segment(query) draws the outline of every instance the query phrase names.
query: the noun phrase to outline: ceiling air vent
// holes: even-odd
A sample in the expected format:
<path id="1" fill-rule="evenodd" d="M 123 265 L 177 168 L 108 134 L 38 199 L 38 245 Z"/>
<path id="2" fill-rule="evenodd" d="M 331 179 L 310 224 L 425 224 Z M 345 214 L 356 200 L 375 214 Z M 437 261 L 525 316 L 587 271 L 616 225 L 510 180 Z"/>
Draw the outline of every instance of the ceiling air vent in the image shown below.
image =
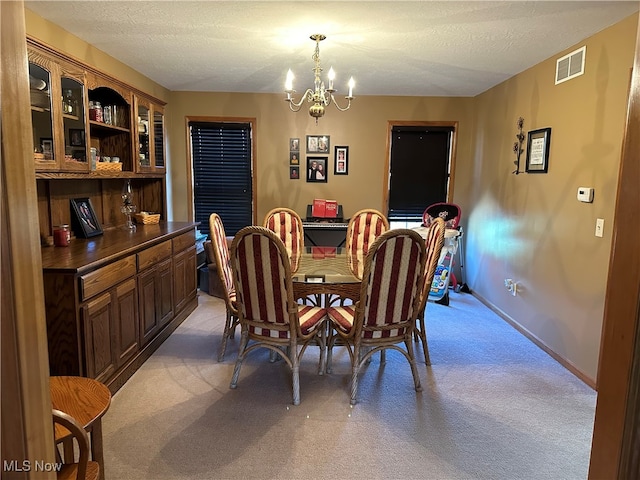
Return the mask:
<path id="1" fill-rule="evenodd" d="M 581 75 L 584 73 L 584 68 L 586 52 L 586 46 L 584 46 L 579 49 L 572 52 L 562 57 L 557 60 L 555 83 L 556 85 Z"/>

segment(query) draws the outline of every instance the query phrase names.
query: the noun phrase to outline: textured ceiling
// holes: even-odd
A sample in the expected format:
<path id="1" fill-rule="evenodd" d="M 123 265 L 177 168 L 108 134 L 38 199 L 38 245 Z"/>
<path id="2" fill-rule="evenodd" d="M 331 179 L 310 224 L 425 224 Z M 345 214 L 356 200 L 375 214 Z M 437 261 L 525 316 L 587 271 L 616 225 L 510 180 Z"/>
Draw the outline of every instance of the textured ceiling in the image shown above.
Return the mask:
<path id="1" fill-rule="evenodd" d="M 636 12 L 640 2 L 558 1 L 452 1 L 296 2 L 264 1 L 27 1 L 26 7 L 140 72 L 170 90 L 272 93 L 282 93 L 287 70 L 291 68 L 296 75 L 294 86 L 299 92 L 312 85 L 312 56 L 315 43 L 308 37 L 316 32 L 328 37 L 320 45 L 320 57 L 325 73 L 332 65 L 336 73 L 336 87 L 340 95 L 346 94 L 349 75 L 356 79 L 354 95 L 474 96 Z"/>

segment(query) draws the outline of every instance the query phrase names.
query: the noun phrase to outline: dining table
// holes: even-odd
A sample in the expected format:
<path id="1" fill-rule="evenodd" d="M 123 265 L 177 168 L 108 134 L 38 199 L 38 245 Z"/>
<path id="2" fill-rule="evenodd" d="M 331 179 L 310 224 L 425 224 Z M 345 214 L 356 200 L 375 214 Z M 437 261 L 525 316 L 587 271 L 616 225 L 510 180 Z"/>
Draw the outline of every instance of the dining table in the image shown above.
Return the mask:
<path id="1" fill-rule="evenodd" d="M 346 248 L 333 246 L 329 247 L 316 246 L 304 247 L 299 260 L 298 269 L 292 274 L 294 297 L 298 299 L 305 299 L 311 297 L 323 302 L 324 306 L 329 306 L 338 301 L 350 300 L 354 303 L 358 301 L 360 292 L 361 280 L 357 273 L 361 272 L 364 259 L 362 255 L 349 255 Z"/>

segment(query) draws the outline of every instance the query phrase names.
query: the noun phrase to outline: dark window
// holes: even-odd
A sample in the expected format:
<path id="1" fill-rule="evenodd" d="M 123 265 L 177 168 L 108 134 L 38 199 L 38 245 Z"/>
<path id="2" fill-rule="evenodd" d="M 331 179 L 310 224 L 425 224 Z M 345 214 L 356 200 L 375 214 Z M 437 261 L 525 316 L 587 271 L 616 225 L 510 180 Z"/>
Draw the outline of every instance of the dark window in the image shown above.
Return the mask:
<path id="1" fill-rule="evenodd" d="M 446 202 L 449 182 L 449 172 L 451 141 L 453 127 L 424 127 L 398 126 L 392 128 L 392 134 L 390 168 L 389 206 L 388 219 L 397 221 L 414 220 L 422 217 L 424 210 L 433 203 Z"/>
<path id="2" fill-rule="evenodd" d="M 232 237 L 240 229 L 252 223 L 252 183 L 251 160 L 251 124 L 214 122 L 190 122 L 191 149 L 193 166 L 195 221 L 200 222 L 199 231 L 209 235 L 209 217 L 212 212 L 220 215 L 227 235 Z"/>

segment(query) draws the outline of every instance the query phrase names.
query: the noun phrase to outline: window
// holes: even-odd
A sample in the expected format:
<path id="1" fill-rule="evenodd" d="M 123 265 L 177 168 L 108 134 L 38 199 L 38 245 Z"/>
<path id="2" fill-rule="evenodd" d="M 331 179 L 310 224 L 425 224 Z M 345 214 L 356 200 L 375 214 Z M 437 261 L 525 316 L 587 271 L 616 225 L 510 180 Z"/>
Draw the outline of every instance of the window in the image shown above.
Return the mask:
<path id="1" fill-rule="evenodd" d="M 410 224 L 421 220 L 423 212 L 429 205 L 440 202 L 446 202 L 448 197 L 452 141 L 454 128 L 447 126 L 393 126 L 391 133 L 391 140 L 388 219 L 395 225 L 399 223 Z"/>
<path id="2" fill-rule="evenodd" d="M 200 222 L 199 231 L 209 235 L 209 217 L 212 212 L 219 214 L 224 224 L 226 234 L 232 236 L 240 229 L 252 223 L 252 194 L 251 123 L 203 122 L 189 122 L 191 142 L 191 152 L 193 167 L 193 181 L 195 221 Z"/>

